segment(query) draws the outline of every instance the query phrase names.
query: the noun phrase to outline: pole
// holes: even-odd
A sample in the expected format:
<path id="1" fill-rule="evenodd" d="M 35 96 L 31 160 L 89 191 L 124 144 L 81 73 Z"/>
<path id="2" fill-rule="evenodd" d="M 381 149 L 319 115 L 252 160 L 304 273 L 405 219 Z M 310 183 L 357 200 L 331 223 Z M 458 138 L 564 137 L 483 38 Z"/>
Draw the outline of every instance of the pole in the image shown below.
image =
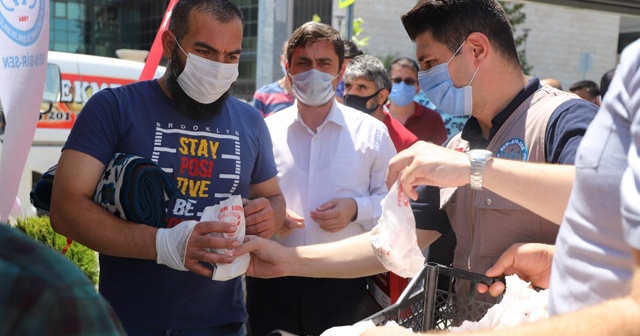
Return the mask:
<path id="1" fill-rule="evenodd" d="M 351 39 L 353 35 L 353 12 L 354 4 L 352 4 L 347 7 L 346 26 L 346 36 L 345 36 L 347 40 L 351 40 Z"/>

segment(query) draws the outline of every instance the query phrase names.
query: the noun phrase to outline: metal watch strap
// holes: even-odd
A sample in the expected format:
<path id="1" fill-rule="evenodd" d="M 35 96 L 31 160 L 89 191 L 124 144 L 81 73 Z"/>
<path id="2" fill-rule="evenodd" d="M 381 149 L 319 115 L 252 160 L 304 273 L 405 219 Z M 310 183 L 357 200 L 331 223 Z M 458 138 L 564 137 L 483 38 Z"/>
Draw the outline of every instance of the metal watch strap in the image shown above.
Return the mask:
<path id="1" fill-rule="evenodd" d="M 486 161 L 492 157 L 492 152 L 487 150 L 470 150 L 468 154 L 470 162 L 470 185 L 472 189 L 477 190 L 482 190 L 483 183 L 483 179 Z"/>

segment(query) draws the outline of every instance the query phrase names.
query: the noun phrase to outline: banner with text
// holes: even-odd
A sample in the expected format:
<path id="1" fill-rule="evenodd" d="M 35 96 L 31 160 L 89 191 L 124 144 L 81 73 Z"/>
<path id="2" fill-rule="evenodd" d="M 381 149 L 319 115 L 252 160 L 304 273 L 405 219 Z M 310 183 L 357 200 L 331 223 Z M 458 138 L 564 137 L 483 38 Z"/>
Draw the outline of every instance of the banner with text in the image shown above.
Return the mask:
<path id="1" fill-rule="evenodd" d="M 15 202 L 22 174 L 33 139 L 39 115 L 45 84 L 49 39 L 49 0 L 0 0 L 0 101 L 5 115 L 6 125 L 0 158 L 0 221 L 6 221 Z"/>

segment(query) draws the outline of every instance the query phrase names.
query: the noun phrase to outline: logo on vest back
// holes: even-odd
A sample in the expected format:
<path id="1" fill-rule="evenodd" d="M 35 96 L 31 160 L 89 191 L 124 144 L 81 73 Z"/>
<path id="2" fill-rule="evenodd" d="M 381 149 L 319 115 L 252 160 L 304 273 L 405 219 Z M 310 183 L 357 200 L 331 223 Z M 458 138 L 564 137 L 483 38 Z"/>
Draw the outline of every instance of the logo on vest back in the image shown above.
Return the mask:
<path id="1" fill-rule="evenodd" d="M 0 0 L 0 29 L 8 37 L 16 43 L 23 46 L 29 46 L 35 43 L 40 35 L 45 21 L 45 12 L 47 4 L 47 0 Z"/>
<path id="2" fill-rule="evenodd" d="M 528 161 L 528 149 L 525 143 L 522 139 L 514 138 L 507 141 L 501 145 L 496 155 L 497 158 L 501 158 L 506 159 L 524 161 Z"/>

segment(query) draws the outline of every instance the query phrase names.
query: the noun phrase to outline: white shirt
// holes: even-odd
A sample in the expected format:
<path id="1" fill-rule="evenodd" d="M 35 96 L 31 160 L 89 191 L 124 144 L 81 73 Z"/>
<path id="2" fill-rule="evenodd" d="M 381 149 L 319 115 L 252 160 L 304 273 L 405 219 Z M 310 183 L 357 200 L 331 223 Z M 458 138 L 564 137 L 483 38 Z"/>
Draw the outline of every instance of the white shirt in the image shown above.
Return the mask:
<path id="1" fill-rule="evenodd" d="M 298 113 L 297 102 L 292 106 L 272 115 L 265 119 L 272 138 L 274 155 L 278 171 L 279 183 L 286 201 L 287 208 L 305 217 L 305 229 L 295 229 L 289 236 L 272 238 L 285 246 L 301 246 L 335 241 L 363 233 L 372 229 L 381 215 L 381 202 L 388 192 L 385 181 L 389 161 L 397 153 L 385 125 L 374 117 L 334 102 L 325 120 L 317 129 L 317 134 L 306 126 Z M 335 233 L 326 232 L 310 217 L 310 213 L 333 198 L 353 198 L 357 204 L 357 218 L 343 229 Z"/>

